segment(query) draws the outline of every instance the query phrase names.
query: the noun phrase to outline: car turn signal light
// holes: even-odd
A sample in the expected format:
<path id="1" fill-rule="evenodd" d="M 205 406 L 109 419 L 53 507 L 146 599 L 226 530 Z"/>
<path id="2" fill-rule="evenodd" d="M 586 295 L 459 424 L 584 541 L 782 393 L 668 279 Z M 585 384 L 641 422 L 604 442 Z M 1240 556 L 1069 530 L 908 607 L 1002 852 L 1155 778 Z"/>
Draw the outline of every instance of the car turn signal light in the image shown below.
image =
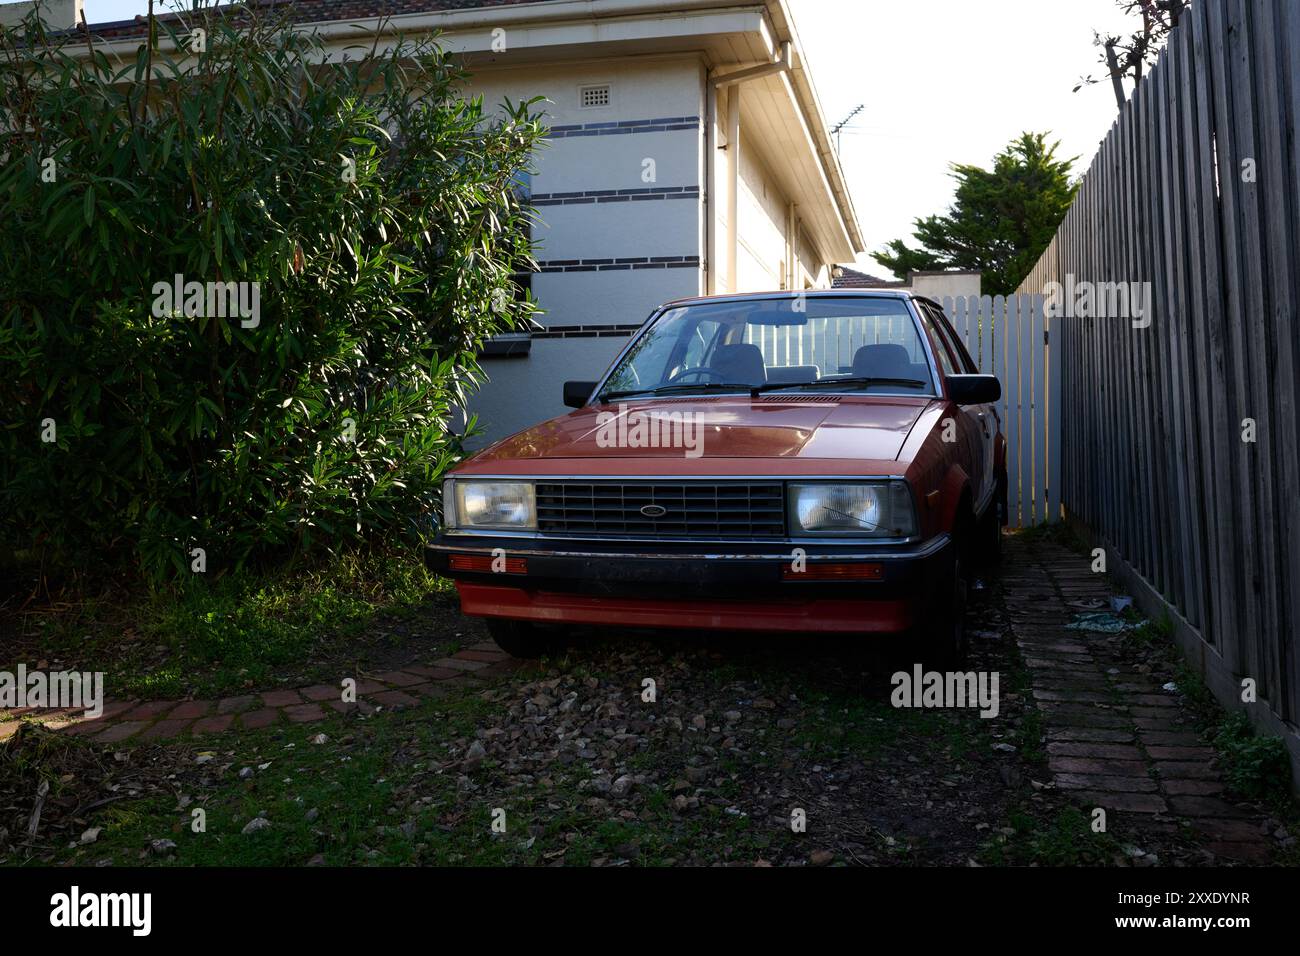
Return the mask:
<path id="1" fill-rule="evenodd" d="M 842 563 L 809 563 L 799 571 L 789 564 L 783 566 L 782 575 L 784 581 L 870 580 L 882 580 L 884 576 L 884 566 L 880 564 Z"/>
<path id="2" fill-rule="evenodd" d="M 527 574 L 527 562 L 525 558 L 515 557 L 497 557 L 490 555 L 451 554 L 449 558 L 449 570 L 456 571 L 491 574 L 489 573 Z"/>

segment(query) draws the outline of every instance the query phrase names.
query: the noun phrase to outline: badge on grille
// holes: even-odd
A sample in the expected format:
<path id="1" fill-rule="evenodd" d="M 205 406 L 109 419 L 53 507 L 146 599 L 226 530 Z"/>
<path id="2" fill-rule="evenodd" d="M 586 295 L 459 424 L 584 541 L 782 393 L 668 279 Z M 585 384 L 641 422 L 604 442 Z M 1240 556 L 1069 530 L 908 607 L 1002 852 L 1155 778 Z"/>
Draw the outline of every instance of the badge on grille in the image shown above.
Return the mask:
<path id="1" fill-rule="evenodd" d="M 659 518 L 665 516 L 668 510 L 664 507 L 656 504 L 650 504 L 641 507 L 639 510 L 642 515 L 648 518 Z"/>

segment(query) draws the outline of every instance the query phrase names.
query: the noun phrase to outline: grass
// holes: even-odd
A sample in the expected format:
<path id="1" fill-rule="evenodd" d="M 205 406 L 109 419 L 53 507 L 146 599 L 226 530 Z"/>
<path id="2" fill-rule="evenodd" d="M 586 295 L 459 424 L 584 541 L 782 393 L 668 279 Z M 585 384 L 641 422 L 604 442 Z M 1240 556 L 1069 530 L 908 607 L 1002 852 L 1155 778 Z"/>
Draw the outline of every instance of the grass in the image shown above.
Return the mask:
<path id="1" fill-rule="evenodd" d="M 1012 831 L 985 847 L 979 862 L 985 865 L 1058 866 L 1104 865 L 1123 852 L 1121 845 L 1109 833 L 1093 831 L 1091 819 L 1076 807 L 1065 807 L 1042 820 L 1027 810 L 1019 810 L 1010 814 L 1006 830 Z"/>
<path id="2" fill-rule="evenodd" d="M 1013 532 L 1019 540 L 1029 544 L 1041 543 L 1058 545 L 1080 554 L 1085 554 L 1089 550 L 1085 541 L 1076 533 L 1071 525 L 1064 520 L 1052 523 L 1043 522 L 1028 528 Z"/>
<path id="3" fill-rule="evenodd" d="M 1124 610 L 1120 616 L 1133 625 L 1125 634 L 1125 640 L 1141 651 L 1161 651 L 1168 657 L 1177 656 L 1172 618 L 1166 612 L 1159 621 L 1147 619 L 1131 605 Z"/>
<path id="4" fill-rule="evenodd" d="M 894 709 L 885 701 L 853 697 L 809 691 L 800 695 L 807 706 L 799 726 L 791 738 L 792 744 L 814 756 L 830 760 L 839 753 L 848 751 L 869 759 L 897 735 L 897 721 L 915 721 L 931 716 L 928 711 Z"/>
<path id="5" fill-rule="evenodd" d="M 672 767 L 681 755 L 658 747 L 628 755 L 628 772 L 656 771 L 635 814 L 615 815 L 597 799 L 586 764 L 551 763 L 524 776 L 489 759 L 465 776 L 448 746 L 493 725 L 501 711 L 500 698 L 464 687 L 411 713 L 280 727 L 216 739 L 211 764 L 196 764 L 197 745 L 178 743 L 152 749 L 168 794 L 124 798 L 93 813 L 89 825 L 104 827 L 97 842 L 85 847 L 62 845 L 49 862 L 181 865 L 456 865 L 582 865 L 603 860 L 627 860 L 642 865 L 805 857 L 807 844 L 766 819 L 751 819 L 708 801 L 687 815 L 675 811 Z M 415 612 L 444 587 L 408 554 L 361 557 L 259 582 L 228 579 L 84 610 L 40 635 L 47 653 L 88 655 L 75 644 L 78 626 L 92 626 L 102 642 L 90 652 L 164 645 L 170 654 L 161 662 L 140 658 L 137 687 L 243 687 L 299 655 L 327 661 L 329 649 L 374 626 L 381 616 L 401 617 Z M 867 696 L 854 681 L 830 682 L 781 669 L 781 692 L 799 700 L 800 718 L 767 754 L 752 753 L 740 763 L 724 751 L 710 763 L 711 793 L 744 808 L 749 791 L 786 759 L 832 765 L 847 756 L 867 764 L 897 759 L 903 741 L 921 766 L 949 766 L 987 755 L 997 729 L 1031 766 L 1043 765 L 1041 714 L 1029 705 L 1014 730 L 1002 722 L 959 719 L 942 710 L 892 708 L 887 695 Z M 1027 799 L 1013 799 L 987 819 L 1007 821 L 987 844 L 983 834 L 968 846 L 979 862 L 994 865 L 1100 865 L 1123 857 L 1124 848 L 1076 808 L 1050 809 Z M 1248 724 L 1227 718 L 1193 673 L 1183 670 L 1177 680 L 1225 753 L 1234 790 L 1275 795 L 1287 765 L 1276 766 L 1278 742 L 1250 735 Z M 71 737 L 17 752 L 26 795 L 34 773 L 50 780 L 55 798 L 70 767 L 82 778 L 99 779 L 96 759 L 113 768 L 112 756 Z M 736 696 L 752 697 L 767 691 L 755 679 L 754 663 L 733 654 L 699 664 L 711 685 L 735 685 Z M 1030 674 L 1014 650 L 1001 665 L 1003 692 L 1029 693 Z M 553 673 L 602 678 L 606 668 L 577 653 L 552 662 Z M 133 639 L 114 643 L 103 631 L 117 614 L 145 610 Z M 900 864 L 924 861 L 926 840 L 891 843 L 888 854 Z M 1138 639 L 1152 643 L 1167 639 L 1168 622 L 1145 623 Z M 146 847 L 159 838 L 178 844 L 171 857 L 148 856 Z M 242 828 L 264 813 L 270 828 L 245 836 Z M 206 813 L 206 832 L 193 832 L 191 812 L 196 806 Z M 310 742 L 323 729 L 332 740 L 322 746 Z M 239 779 L 240 768 L 255 768 L 251 779 Z M 503 810 L 505 833 L 493 828 Z"/>
<path id="6" fill-rule="evenodd" d="M 360 634 L 381 619 L 408 617 L 434 597 L 449 593 L 450 583 L 428 572 L 417 550 L 396 550 L 365 555 L 345 555 L 313 567 L 264 574 L 242 573 L 211 580 L 197 576 L 169 589 L 94 597 L 60 611 L 38 611 L 23 615 L 16 625 L 20 658 L 2 664 L 48 659 L 76 661 L 81 669 L 105 671 L 116 695 L 161 698 L 180 696 L 187 691 L 206 696 L 273 682 L 278 668 L 328 656 L 321 650 Z"/>
<path id="7" fill-rule="evenodd" d="M 1215 746 L 1223 758 L 1225 781 L 1231 789 L 1249 798 L 1262 798 L 1271 803 L 1289 798 L 1290 769 L 1289 754 L 1281 738 L 1270 735 L 1257 735 L 1244 714 L 1236 713 L 1225 717 L 1212 737 Z"/>
<path id="8" fill-rule="evenodd" d="M 1181 660 L 1176 668 L 1176 683 L 1186 699 L 1198 726 L 1211 741 L 1219 755 L 1225 781 L 1231 791 L 1249 799 L 1261 800 L 1277 811 L 1300 822 L 1300 810 L 1294 801 L 1291 789 L 1290 757 L 1284 742 L 1278 736 L 1257 734 L 1244 712 L 1225 712 L 1198 673 Z"/>
<path id="9" fill-rule="evenodd" d="M 118 800 L 69 824 L 51 822 L 39 860 L 48 864 L 288 866 L 424 865 L 471 866 L 631 863 L 640 866 L 713 863 L 807 862 L 813 848 L 851 842 L 906 866 L 925 862 L 936 852 L 934 826 L 955 833 L 952 820 L 919 822 L 911 805 L 888 809 L 880 803 L 847 805 L 833 817 L 820 816 L 798 768 L 856 766 L 855 775 L 891 766 L 888 776 L 956 772 L 974 756 L 987 760 L 994 722 L 944 710 L 894 709 L 885 696 L 866 697 L 854 681 L 828 687 L 820 670 L 809 676 L 781 671 L 778 698 L 798 697 L 798 725 L 776 734 L 773 714 L 769 754 L 754 737 L 741 753 L 690 743 L 698 737 L 668 733 L 619 761 L 618 773 L 647 774 L 636 801 L 609 800 L 592 782 L 610 779 L 585 761 L 547 760 L 522 767 L 495 746 L 476 769 L 460 766 L 464 745 L 482 729 L 530 726 L 505 718 L 506 708 L 519 703 L 508 682 L 483 688 L 449 686 L 448 696 L 399 714 L 383 711 L 368 718 L 335 716 L 311 725 L 284 725 L 199 741 L 120 748 L 118 754 L 76 738 L 61 738 L 58 752 L 14 750 L 29 766 L 13 792 L 24 797 L 35 789 L 34 762 L 63 806 L 89 803 L 108 793 Z M 691 767 L 707 769 L 707 779 L 692 780 L 701 802 L 684 810 L 674 804 Z M 816 826 L 798 835 L 776 818 L 796 805 L 807 807 Z M 607 669 L 578 660 L 563 667 L 580 684 Z M 775 775 L 787 778 L 788 798 L 755 797 Z M 750 698 L 767 691 L 752 671 L 736 693 Z M 703 710 L 719 723 L 730 695 L 722 691 Z M 73 846 L 84 827 L 103 827 L 94 844 Z M 149 844 L 163 838 L 177 845 L 166 857 L 148 853 Z M 617 668 L 607 682 L 635 689 L 637 683 Z M 258 833 L 241 832 L 261 814 L 272 824 Z M 193 832 L 193 809 L 205 811 L 206 831 Z M 730 661 L 703 680 L 725 684 Z M 505 833 L 494 831 L 497 810 L 504 811 Z M 93 758 L 106 770 L 80 771 Z M 5 802 L 4 774 L 0 772 L 0 806 Z M 323 745 L 311 742 L 322 731 L 330 738 Z M 132 787 L 143 795 L 119 798 Z M 197 763 L 206 747 L 212 759 Z M 537 754 L 530 743 L 519 754 Z M 837 851 L 836 864 L 850 861 Z"/>
<path id="10" fill-rule="evenodd" d="M 319 854 L 332 865 L 411 863 L 423 854 L 433 861 L 454 855 L 456 832 L 488 827 L 488 807 L 447 830 L 431 809 L 416 819 L 419 840 L 410 837 L 393 813 L 396 794 L 417 779 L 434 803 L 454 805 L 455 777 L 430 775 L 431 758 L 394 760 L 395 754 L 410 755 L 415 744 L 428 742 L 434 731 L 449 736 L 478 720 L 484 702 L 470 695 L 435 706 L 441 720 L 401 721 L 386 715 L 352 726 L 337 718 L 322 724 L 243 733 L 237 737 L 221 738 L 210 753 L 186 746 L 176 748 L 176 792 L 186 798 L 153 795 L 117 803 L 101 811 L 93 822 L 103 830 L 94 845 L 59 850 L 60 862 L 82 862 L 111 859 L 118 864 L 136 862 L 153 840 L 170 839 L 178 845 L 174 855 L 149 861 L 162 865 L 278 866 L 304 864 Z M 214 782 L 206 787 L 200 776 L 210 772 L 195 760 L 208 753 L 218 767 Z M 273 823 L 268 829 L 245 835 L 241 831 L 252 819 L 263 814 Z M 194 831 L 193 809 L 201 809 L 206 816 L 203 832 Z M 256 768 L 270 764 L 247 781 L 239 777 L 240 768 Z M 333 739 L 324 745 L 312 744 L 311 738 L 323 731 Z"/>
<path id="11" fill-rule="evenodd" d="M 1007 736 L 1007 741 L 1015 746 L 1027 764 L 1040 770 L 1047 770 L 1047 755 L 1045 747 L 1045 724 L 1042 711 L 1031 704 L 1023 709 L 1019 724 Z M 1023 700 L 1031 701 L 1033 687 L 1032 676 L 1020 653 L 1019 647 L 1012 643 L 1008 659 L 1002 673 L 1005 691 L 1016 694 Z"/>
<path id="12" fill-rule="evenodd" d="M 145 861 L 162 866 L 300 866 L 312 861 L 325 865 L 448 865 L 467 866 L 541 865 L 563 859 L 568 865 L 624 857 L 643 865 L 663 865 L 681 857 L 684 834 L 665 791 L 649 790 L 643 813 L 630 820 L 615 819 L 586 803 L 590 795 L 578 785 L 588 776 L 586 768 L 551 768 L 549 785 L 514 788 L 499 783 L 494 764 L 486 760 L 466 790 L 458 767 L 449 766 L 447 743 L 482 726 L 497 708 L 479 692 L 467 689 L 408 714 L 383 713 L 355 723 L 337 717 L 319 725 L 282 727 L 219 740 L 207 768 L 194 762 L 201 752 L 194 746 L 177 745 L 167 785 L 183 797 L 152 795 L 113 804 L 97 813 L 92 824 L 103 829 L 93 845 L 59 847 L 52 863 L 85 865 L 108 859 L 119 865 Z M 693 847 L 744 860 L 756 858 L 773 839 L 753 832 L 751 821 L 706 806 L 684 839 Z M 146 851 L 159 838 L 174 841 L 176 850 L 163 858 Z M 243 828 L 261 814 L 272 823 L 267 829 L 244 835 Z M 85 741 L 61 739 L 58 751 L 68 758 L 68 748 L 91 751 Z M 203 832 L 194 832 L 194 809 L 205 813 Z M 239 779 L 239 769 L 265 766 L 248 779 Z M 221 768 L 206 785 L 199 779 L 214 767 Z M 311 742 L 323 730 L 331 739 L 322 745 Z M 46 773 L 55 780 L 57 797 L 58 766 Z"/>
<path id="13" fill-rule="evenodd" d="M 799 693 L 803 708 L 799 724 L 789 737 L 792 748 L 805 752 L 810 759 L 830 762 L 846 752 L 864 760 L 872 760 L 904 735 L 930 740 L 936 752 L 946 751 L 959 757 L 969 758 L 982 754 L 987 745 L 983 734 L 972 733 L 969 723 L 953 719 L 948 709 L 895 708 L 887 698 L 871 698 L 855 692 L 829 691 L 804 684 Z M 990 722 L 979 722 L 976 726 L 982 730 Z"/>
<path id="14" fill-rule="evenodd" d="M 1198 673 L 1183 657 L 1175 645 L 1172 619 L 1167 613 L 1158 621 L 1146 620 L 1130 609 L 1124 613 L 1138 622 L 1126 635 L 1140 649 L 1159 653 L 1174 666 L 1174 682 L 1184 698 L 1198 728 L 1210 741 L 1217 751 L 1225 782 L 1231 792 L 1247 799 L 1261 800 L 1279 814 L 1300 824 L 1300 808 L 1294 800 L 1289 753 L 1281 737 L 1257 734 L 1245 713 L 1225 711 Z"/>

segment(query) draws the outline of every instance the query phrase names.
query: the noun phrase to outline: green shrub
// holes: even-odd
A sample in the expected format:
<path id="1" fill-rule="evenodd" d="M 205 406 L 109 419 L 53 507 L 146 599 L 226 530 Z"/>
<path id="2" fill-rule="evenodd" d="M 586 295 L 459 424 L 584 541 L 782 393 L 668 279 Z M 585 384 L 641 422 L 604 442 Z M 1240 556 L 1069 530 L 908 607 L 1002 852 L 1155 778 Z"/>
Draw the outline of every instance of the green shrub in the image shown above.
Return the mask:
<path id="1" fill-rule="evenodd" d="M 452 415 L 481 374 L 474 356 L 485 337 L 526 323 L 536 306 L 517 295 L 511 274 L 530 268 L 530 211 L 514 187 L 544 131 L 531 103 L 505 104 L 495 116 L 459 93 L 466 76 L 429 40 L 402 40 L 389 56 L 355 49 L 329 63 L 322 39 L 245 10 L 237 24 L 207 9 L 185 15 L 184 37 L 160 23 L 158 44 L 141 43 L 134 61 L 88 55 L 84 39 L 50 37 L 36 24 L 0 35 L 0 547 L 69 568 L 138 566 L 156 579 L 189 569 L 194 548 L 204 548 L 208 573 L 420 531 L 436 506 L 440 476 L 462 451 Z M 238 314 L 221 316 L 219 293 L 167 301 L 177 275 L 187 283 L 243 283 Z M 202 45 L 189 39 L 193 26 L 207 31 Z"/>
<path id="2" fill-rule="evenodd" d="M 1243 713 L 1234 713 L 1225 718 L 1214 735 L 1214 742 L 1222 757 L 1226 782 L 1233 791 L 1252 798 L 1284 798 L 1290 791 L 1290 758 L 1284 742 L 1277 736 L 1257 736 L 1247 718 Z"/>

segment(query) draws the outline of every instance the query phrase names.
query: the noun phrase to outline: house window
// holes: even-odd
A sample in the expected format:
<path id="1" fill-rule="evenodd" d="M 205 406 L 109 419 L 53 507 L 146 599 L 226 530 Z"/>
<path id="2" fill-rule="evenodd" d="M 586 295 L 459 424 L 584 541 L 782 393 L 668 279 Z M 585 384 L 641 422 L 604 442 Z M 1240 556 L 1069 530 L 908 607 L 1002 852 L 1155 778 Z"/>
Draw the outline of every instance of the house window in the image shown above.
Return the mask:
<path id="1" fill-rule="evenodd" d="M 593 109 L 611 106 L 611 87 L 607 84 L 592 86 L 585 86 L 580 88 L 580 106 L 584 109 Z"/>
<path id="2" fill-rule="evenodd" d="M 514 298 L 518 301 L 525 301 L 532 290 L 532 278 L 533 274 L 530 272 L 515 273 L 511 277 L 516 287 Z"/>

